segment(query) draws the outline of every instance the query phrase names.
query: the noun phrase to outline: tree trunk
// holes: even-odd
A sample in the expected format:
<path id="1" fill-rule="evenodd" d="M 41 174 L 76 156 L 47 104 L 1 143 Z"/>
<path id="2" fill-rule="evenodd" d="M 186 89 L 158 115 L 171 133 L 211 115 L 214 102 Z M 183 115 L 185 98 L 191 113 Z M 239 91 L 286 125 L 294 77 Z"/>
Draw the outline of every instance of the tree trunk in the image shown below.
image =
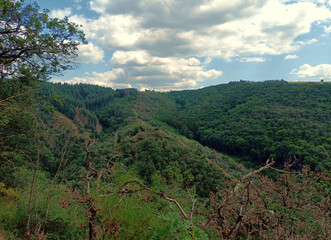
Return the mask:
<path id="1" fill-rule="evenodd" d="M 30 224 L 32 212 L 32 206 L 35 189 L 35 184 L 36 186 L 38 171 L 39 167 L 39 163 L 40 157 L 39 150 L 38 148 L 37 154 L 37 158 L 36 162 L 34 166 L 34 172 L 33 179 L 32 181 L 30 194 L 29 199 L 28 213 L 28 217 L 26 227 L 26 234 L 29 239 L 31 238 L 30 228 Z"/>

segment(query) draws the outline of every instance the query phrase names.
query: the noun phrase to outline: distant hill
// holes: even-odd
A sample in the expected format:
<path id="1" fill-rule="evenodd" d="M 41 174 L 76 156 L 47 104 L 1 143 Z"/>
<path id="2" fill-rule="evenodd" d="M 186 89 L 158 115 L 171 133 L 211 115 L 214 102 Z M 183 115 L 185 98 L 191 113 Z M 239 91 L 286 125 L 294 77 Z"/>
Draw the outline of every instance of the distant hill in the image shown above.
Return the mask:
<path id="1" fill-rule="evenodd" d="M 70 117 L 74 116 L 73 112 L 76 105 L 87 109 L 101 124 L 104 131 L 110 133 L 127 124 L 133 119 L 139 118 L 155 127 L 185 136 L 221 152 L 239 157 L 243 160 L 259 164 L 265 161 L 269 158 L 273 158 L 280 165 L 287 161 L 295 161 L 298 166 L 306 164 L 317 170 L 330 169 L 331 138 L 330 126 L 331 110 L 331 85 L 310 83 L 295 84 L 282 81 L 267 81 L 265 82 L 236 82 L 203 88 L 198 90 L 173 91 L 166 93 L 162 93 L 151 91 L 139 92 L 133 89 L 119 90 L 86 85 L 71 85 L 46 84 L 47 90 L 51 88 L 64 99 L 66 103 L 62 108 L 55 104 L 56 109 Z M 73 93 L 63 89 L 72 89 Z M 90 93 L 85 97 L 85 92 Z M 91 104 L 91 98 L 95 104 Z M 95 93 L 89 89 L 94 89 Z"/>
<path id="2" fill-rule="evenodd" d="M 178 129 L 182 134 L 220 151 L 241 157 L 250 161 L 262 162 L 269 158 L 274 158 L 279 164 L 295 160 L 299 164 L 309 164 L 313 169 L 330 170 L 331 136 L 330 122 L 331 114 L 331 85 L 310 83 L 294 84 L 283 81 L 268 81 L 252 83 L 237 82 L 205 88 L 200 90 L 190 91 L 171 92 L 170 94 L 181 108 L 177 113 L 167 120 L 168 123 Z"/>
<path id="3" fill-rule="evenodd" d="M 244 166 L 229 156 L 217 152 L 195 141 L 189 140 L 184 136 L 179 135 L 177 130 L 163 122 L 178 110 L 178 106 L 169 94 L 154 92 L 139 92 L 133 89 L 114 90 L 90 85 L 66 85 L 44 83 L 42 95 L 44 99 L 43 103 L 66 115 L 79 126 L 90 131 L 91 137 L 101 138 L 96 149 L 105 159 L 119 154 L 117 160 L 128 166 L 134 166 L 141 177 L 148 183 L 152 183 L 152 177 L 156 172 L 165 177 L 172 168 L 178 169 L 187 181 L 188 186 L 193 184 L 196 188 L 197 193 L 201 196 L 208 197 L 209 192 L 214 191 L 218 188 L 223 188 L 225 179 L 238 178 L 248 171 Z M 103 106 L 102 99 L 108 99 L 107 105 Z M 58 100 L 54 101 L 54 94 Z"/>

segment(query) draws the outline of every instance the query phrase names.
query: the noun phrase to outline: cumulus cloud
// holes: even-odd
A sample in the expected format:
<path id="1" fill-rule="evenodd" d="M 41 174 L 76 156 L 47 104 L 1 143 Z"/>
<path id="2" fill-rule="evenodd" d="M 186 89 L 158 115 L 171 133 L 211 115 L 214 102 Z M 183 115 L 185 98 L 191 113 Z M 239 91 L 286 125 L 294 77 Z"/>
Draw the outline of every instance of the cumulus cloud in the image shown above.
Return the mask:
<path id="1" fill-rule="evenodd" d="M 299 57 L 296 55 L 288 55 L 284 57 L 284 61 L 285 60 L 297 59 Z"/>
<path id="2" fill-rule="evenodd" d="M 257 57 L 250 57 L 252 58 L 247 57 L 242 59 L 241 58 L 240 62 L 264 62 L 268 59 L 265 58 Z"/>
<path id="3" fill-rule="evenodd" d="M 128 83 L 123 83 L 118 79 L 124 74 L 123 69 L 113 69 L 112 71 L 108 71 L 103 73 L 92 72 L 91 76 L 77 77 L 74 78 L 69 80 L 63 81 L 55 79 L 52 80 L 52 82 L 57 82 L 73 84 L 77 84 L 81 83 L 98 85 L 101 86 L 115 88 L 113 89 L 120 88 L 132 88 L 132 85 Z"/>
<path id="4" fill-rule="evenodd" d="M 56 18 L 63 19 L 63 18 L 71 15 L 72 13 L 72 9 L 70 8 L 66 8 L 64 9 L 60 9 L 52 10 L 50 13 L 50 17 L 52 18 Z"/>
<path id="5" fill-rule="evenodd" d="M 135 0 L 117 0 L 113 1 L 99 0 L 92 0 L 90 4 L 91 8 L 100 13 L 101 17 L 95 20 L 86 22 L 85 28 L 87 35 L 110 49 L 133 50 L 139 49 L 147 51 L 156 56 L 176 56 L 180 57 L 195 56 L 202 57 L 209 56 L 227 59 L 250 54 L 270 54 L 274 55 L 287 53 L 298 49 L 304 43 L 295 41 L 297 37 L 303 34 L 309 33 L 313 22 L 330 19 L 331 12 L 326 6 L 304 1 L 289 4 L 285 4 L 277 0 L 269 0 L 265 1 L 257 0 L 246 1 L 242 0 L 225 1 L 217 0 L 204 1 L 198 0 L 183 1 Z"/>
<path id="6" fill-rule="evenodd" d="M 314 22 L 324 23 L 331 20 L 331 11 L 327 1 L 318 0 L 306 1 L 260 0 L 234 0 L 230 1 L 216 0 L 90 0 L 90 8 L 98 13 L 98 17 L 90 19 L 83 16 L 71 15 L 70 20 L 81 25 L 88 39 L 96 45 L 114 52 L 110 64 L 112 69 L 109 74 L 120 69 L 123 71 L 116 81 L 119 83 L 148 88 L 163 90 L 195 87 L 198 81 L 215 78 L 222 75 L 222 71 L 210 70 L 205 70 L 205 65 L 209 64 L 211 59 L 220 58 L 228 61 L 240 59 L 244 62 L 263 62 L 267 60 L 263 55 L 277 55 L 293 53 L 305 45 L 315 43 L 317 39 L 301 41 L 299 37 L 310 32 Z M 101 61 L 101 57 L 93 60 L 93 51 L 91 46 L 85 49 L 88 61 Z M 69 8 L 60 12 L 54 12 L 54 15 L 64 15 L 71 12 Z M 102 82 L 106 81 L 104 77 L 95 75 L 88 80 L 95 81 L 102 78 Z M 288 55 L 285 59 L 293 59 L 293 55 Z M 199 59 L 206 59 L 202 64 Z M 327 33 L 330 28 L 324 28 Z M 114 83 L 114 79 L 109 80 Z"/>
<path id="7" fill-rule="evenodd" d="M 214 69 L 210 70 L 205 70 L 204 65 L 196 58 L 161 57 L 156 57 L 151 55 L 147 52 L 142 50 L 137 51 L 130 51 L 126 52 L 122 51 L 118 51 L 114 53 L 110 63 L 113 67 L 119 67 L 124 69 L 126 80 L 141 87 L 148 88 L 152 88 L 158 90 L 165 90 L 187 88 L 195 87 L 198 81 L 202 81 L 206 79 L 214 79 L 222 75 L 222 72 Z"/>
<path id="8" fill-rule="evenodd" d="M 291 72 L 291 74 L 295 75 L 300 78 L 318 77 L 320 78 L 327 79 L 331 79 L 331 65 L 329 64 L 321 64 L 314 67 L 308 64 L 304 64 L 298 69 L 293 69 Z"/>
<path id="9" fill-rule="evenodd" d="M 79 54 L 78 61 L 80 63 L 97 63 L 102 61 L 104 56 L 104 51 L 100 48 L 98 46 L 94 46 L 93 43 L 87 43 L 89 44 L 79 45 L 78 48 L 79 51 L 78 56 Z"/>
<path id="10" fill-rule="evenodd" d="M 75 78 L 66 82 L 73 83 L 90 83 L 104 86 L 117 87 L 121 84 L 126 87 L 131 86 L 141 89 L 153 89 L 161 91 L 165 91 L 175 89 L 191 88 L 196 86 L 198 82 L 207 79 L 214 79 L 222 75 L 222 72 L 214 69 L 206 70 L 203 64 L 196 58 L 182 58 L 170 57 L 166 58 L 153 56 L 145 51 L 116 51 L 113 55 L 110 61 L 110 64 L 113 68 L 113 70 L 103 73 L 93 73 L 92 77 Z"/>

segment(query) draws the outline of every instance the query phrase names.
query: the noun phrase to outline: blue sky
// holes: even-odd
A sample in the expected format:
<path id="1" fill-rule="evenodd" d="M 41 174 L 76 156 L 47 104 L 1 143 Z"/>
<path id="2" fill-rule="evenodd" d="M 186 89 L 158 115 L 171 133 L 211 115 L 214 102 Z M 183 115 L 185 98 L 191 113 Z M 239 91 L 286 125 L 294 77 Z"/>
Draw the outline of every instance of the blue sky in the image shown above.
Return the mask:
<path id="1" fill-rule="evenodd" d="M 51 16 L 61 18 L 68 16 L 71 21 L 81 25 L 89 43 L 79 47 L 79 59 L 80 67 L 52 80 L 70 83 L 88 83 L 117 88 L 133 87 L 141 90 L 148 89 L 163 91 L 185 89 L 195 89 L 242 79 L 256 81 L 279 79 L 290 81 L 308 81 L 331 80 L 331 0 L 285 1 L 281 0 L 114 0 L 38 0 L 38 4 L 43 8 L 49 8 Z"/>

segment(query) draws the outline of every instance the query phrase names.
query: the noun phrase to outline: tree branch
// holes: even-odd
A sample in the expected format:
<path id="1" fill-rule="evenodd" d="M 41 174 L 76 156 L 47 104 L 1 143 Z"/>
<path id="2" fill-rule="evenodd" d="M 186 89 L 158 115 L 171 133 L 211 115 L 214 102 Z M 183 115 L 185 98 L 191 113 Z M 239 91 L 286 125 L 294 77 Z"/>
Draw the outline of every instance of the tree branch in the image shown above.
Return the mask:
<path id="1" fill-rule="evenodd" d="M 243 182 L 245 179 L 250 177 L 251 176 L 264 170 L 270 168 L 270 166 L 274 164 L 276 162 L 274 161 L 273 161 L 269 163 L 269 160 L 267 160 L 266 165 L 257 170 L 254 171 L 248 174 L 241 178 L 241 182 Z"/>
<path id="2" fill-rule="evenodd" d="M 164 192 L 158 192 L 151 189 L 140 182 L 136 180 L 130 180 L 122 185 L 122 186 L 118 192 L 119 193 L 133 193 L 138 192 L 144 190 L 151 192 L 160 196 L 160 198 L 173 203 L 177 206 L 179 210 L 183 217 L 187 220 L 191 220 L 190 215 L 189 217 L 181 206 L 176 199 L 170 198 L 165 195 Z M 125 189 L 125 191 L 122 191 L 121 189 L 126 186 L 130 184 L 130 183 L 134 183 L 138 184 L 141 188 L 137 190 Z M 192 207 L 193 209 L 194 207 L 195 200 Z"/>

